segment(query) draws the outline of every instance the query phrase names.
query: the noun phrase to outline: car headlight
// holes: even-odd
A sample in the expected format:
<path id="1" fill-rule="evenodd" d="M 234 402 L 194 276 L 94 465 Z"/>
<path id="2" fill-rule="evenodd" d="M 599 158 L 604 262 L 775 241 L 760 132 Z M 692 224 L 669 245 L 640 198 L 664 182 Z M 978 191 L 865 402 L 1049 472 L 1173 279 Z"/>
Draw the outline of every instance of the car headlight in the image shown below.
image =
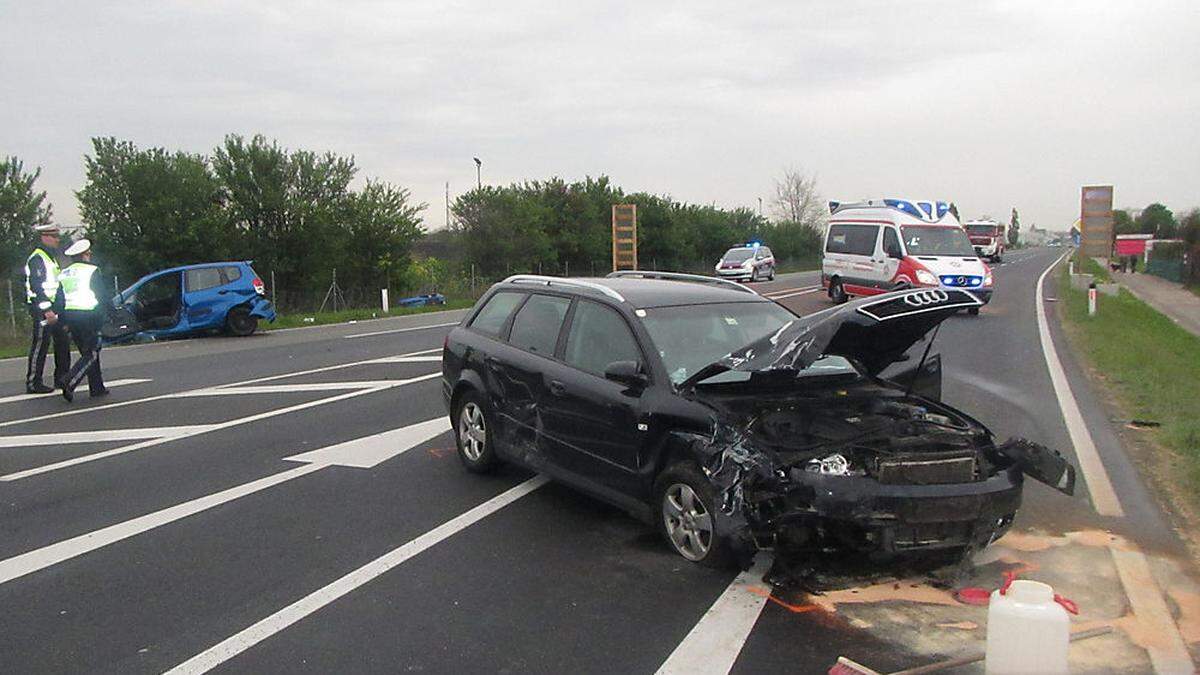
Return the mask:
<path id="1" fill-rule="evenodd" d="M 991 287 L 993 284 L 993 275 L 990 269 L 985 274 L 983 285 L 986 287 Z"/>
<path id="2" fill-rule="evenodd" d="M 918 282 L 925 285 L 939 285 L 939 281 L 935 275 L 929 271 L 924 269 L 918 269 L 916 272 L 916 277 Z"/>

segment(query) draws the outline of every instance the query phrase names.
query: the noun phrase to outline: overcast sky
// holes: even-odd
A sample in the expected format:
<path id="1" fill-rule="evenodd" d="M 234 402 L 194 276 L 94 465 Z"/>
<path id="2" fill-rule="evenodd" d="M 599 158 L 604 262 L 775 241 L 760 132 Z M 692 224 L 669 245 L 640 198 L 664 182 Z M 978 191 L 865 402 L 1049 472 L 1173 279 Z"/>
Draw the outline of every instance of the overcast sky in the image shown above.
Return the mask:
<path id="1" fill-rule="evenodd" d="M 38 167 L 60 223 L 78 222 L 75 192 L 84 182 L 83 161 L 93 136 L 110 135 L 148 145 L 208 153 L 230 132 L 267 135 L 290 147 L 353 154 L 361 173 L 409 187 L 417 201 L 427 202 L 426 226 L 443 227 L 445 182 L 455 195 L 473 187 L 477 155 L 487 183 L 606 174 L 626 189 L 668 194 L 683 201 L 754 207 L 786 166 L 817 173 L 822 194 L 829 199 L 906 196 L 956 201 L 964 218 L 1020 210 L 1023 223 L 1065 229 L 1077 216 L 1081 184 L 1113 183 L 1118 207 L 1161 201 L 1177 211 L 1200 205 L 1200 7 L 1198 0 L 971 2 L 966 0 L 722 3 L 590 2 L 212 2 L 67 3 L 0 0 L 0 151 Z"/>

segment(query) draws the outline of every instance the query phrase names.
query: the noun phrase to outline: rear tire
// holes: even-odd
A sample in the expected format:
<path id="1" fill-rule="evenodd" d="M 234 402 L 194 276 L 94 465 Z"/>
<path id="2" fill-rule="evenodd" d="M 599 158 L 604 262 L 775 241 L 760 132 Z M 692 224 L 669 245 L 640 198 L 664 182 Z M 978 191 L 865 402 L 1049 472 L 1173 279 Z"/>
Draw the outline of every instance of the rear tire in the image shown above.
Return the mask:
<path id="1" fill-rule="evenodd" d="M 494 445 L 492 417 L 481 396 L 473 391 L 469 391 L 461 396 L 452 418 L 457 451 L 460 461 L 467 470 L 476 473 L 488 473 L 494 470 L 499 462 L 494 450 Z"/>
<path id="2" fill-rule="evenodd" d="M 258 318 L 251 315 L 249 309 L 245 307 L 236 307 L 227 314 L 226 323 L 226 331 L 231 335 L 239 337 L 247 337 L 251 335 L 256 331 L 258 323 Z"/>
<path id="3" fill-rule="evenodd" d="M 681 462 L 671 466 L 659 476 L 655 483 L 655 516 L 658 529 L 675 553 L 694 563 L 715 568 L 730 568 L 736 561 L 730 535 L 731 525 L 728 517 L 720 511 L 717 496 L 712 484 L 693 462 Z"/>
<path id="4" fill-rule="evenodd" d="M 980 307 L 970 307 L 967 311 L 968 314 L 972 316 L 978 316 L 980 312 Z"/>
<path id="5" fill-rule="evenodd" d="M 834 304 L 843 304 L 848 300 L 848 296 L 846 292 L 843 284 L 840 279 L 835 278 L 830 282 L 829 295 Z"/>

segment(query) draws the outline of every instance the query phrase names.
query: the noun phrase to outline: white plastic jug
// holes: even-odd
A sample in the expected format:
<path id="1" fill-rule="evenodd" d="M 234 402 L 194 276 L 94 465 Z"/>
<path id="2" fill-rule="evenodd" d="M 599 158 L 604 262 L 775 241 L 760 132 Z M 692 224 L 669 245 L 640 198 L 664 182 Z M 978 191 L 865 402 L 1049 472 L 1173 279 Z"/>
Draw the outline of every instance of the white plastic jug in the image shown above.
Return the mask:
<path id="1" fill-rule="evenodd" d="M 994 675 L 1067 674 L 1070 625 L 1067 611 L 1055 601 L 1053 589 L 1048 585 L 1036 581 L 1014 580 L 1003 595 L 998 589 L 991 594 L 987 621 L 986 674 Z"/>

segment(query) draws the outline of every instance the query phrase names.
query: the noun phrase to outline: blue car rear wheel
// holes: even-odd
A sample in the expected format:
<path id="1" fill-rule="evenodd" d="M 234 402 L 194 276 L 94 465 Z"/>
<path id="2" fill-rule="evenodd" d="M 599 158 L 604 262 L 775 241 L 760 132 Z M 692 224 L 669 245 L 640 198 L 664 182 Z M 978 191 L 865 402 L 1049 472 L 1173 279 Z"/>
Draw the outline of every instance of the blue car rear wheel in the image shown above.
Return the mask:
<path id="1" fill-rule="evenodd" d="M 226 320 L 226 329 L 228 333 L 234 336 L 243 337 L 250 336 L 256 331 L 258 322 L 257 317 L 251 315 L 249 309 L 245 307 L 237 307 L 229 311 Z"/>

